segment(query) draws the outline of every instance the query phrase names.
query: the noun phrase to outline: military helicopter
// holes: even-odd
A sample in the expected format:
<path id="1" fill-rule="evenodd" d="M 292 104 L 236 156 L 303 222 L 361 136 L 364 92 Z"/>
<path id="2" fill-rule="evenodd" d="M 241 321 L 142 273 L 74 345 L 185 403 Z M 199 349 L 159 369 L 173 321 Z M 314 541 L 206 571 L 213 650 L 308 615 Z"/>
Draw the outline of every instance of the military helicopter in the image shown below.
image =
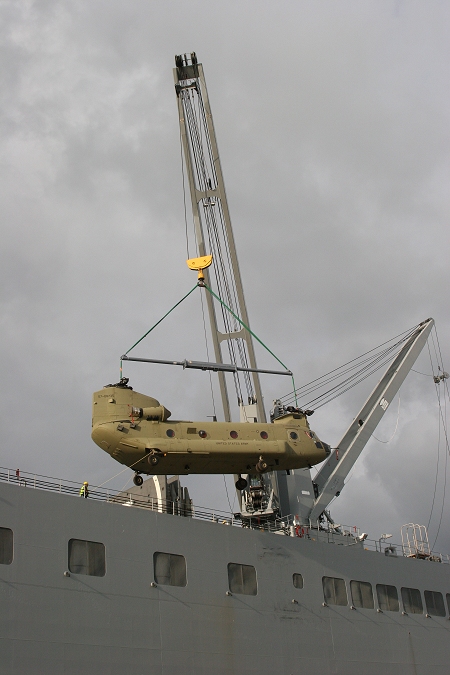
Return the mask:
<path id="1" fill-rule="evenodd" d="M 135 470 L 134 485 L 140 485 L 144 482 L 141 474 L 210 474 L 231 473 L 240 475 L 235 486 L 243 491 L 247 486 L 247 482 L 240 474 L 262 474 L 269 471 L 296 469 L 310 467 L 323 461 L 330 453 L 330 447 L 319 439 L 309 426 L 306 412 L 295 408 L 270 423 L 201 422 L 170 420 L 171 412 L 155 399 L 134 391 L 128 384 L 128 378 L 122 378 L 119 383 L 108 385 L 93 394 L 92 438 L 96 444 L 117 461 Z"/>

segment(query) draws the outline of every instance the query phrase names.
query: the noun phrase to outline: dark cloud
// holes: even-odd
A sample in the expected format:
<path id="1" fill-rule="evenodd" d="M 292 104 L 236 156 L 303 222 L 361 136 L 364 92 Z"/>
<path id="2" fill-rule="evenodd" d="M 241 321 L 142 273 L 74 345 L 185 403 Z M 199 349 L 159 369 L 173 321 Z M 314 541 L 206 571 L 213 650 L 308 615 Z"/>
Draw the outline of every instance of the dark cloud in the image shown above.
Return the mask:
<path id="1" fill-rule="evenodd" d="M 300 385 L 430 316 L 435 316 L 445 360 L 450 331 L 448 312 L 449 126 L 449 8 L 445 3 L 349 2 L 206 2 L 34 2 L 2 4 L 1 209 L 2 213 L 1 284 L 3 465 L 100 483 L 121 470 L 90 441 L 90 393 L 118 377 L 119 356 L 195 283 L 184 262 L 186 249 L 178 121 L 171 69 L 174 54 L 195 49 L 205 68 L 252 327 L 295 373 Z M 344 522 L 360 525 L 375 537 L 408 521 L 427 523 L 434 497 L 431 531 L 434 540 L 443 498 L 445 457 L 442 436 L 436 495 L 435 490 L 438 421 L 432 380 L 411 373 L 402 390 L 398 429 L 389 445 L 371 440 L 333 511 Z M 202 418 L 213 413 L 207 374 L 126 364 L 136 388 L 160 399 L 177 417 Z M 193 296 L 140 347 L 141 354 L 160 358 L 205 358 L 200 300 Z M 313 428 L 334 445 L 375 383 L 317 411 Z M 197 504 L 227 506 L 222 476 L 212 479 L 188 478 Z M 262 381 L 267 405 L 290 387 L 268 376 Z M 398 412 L 394 404 L 377 432 L 379 439 L 390 438 Z M 274 365 L 258 345 L 258 360 L 267 367 Z M 426 352 L 417 369 L 430 373 Z M 444 526 L 437 543 L 450 547 Z M 120 489 L 128 476 L 125 472 L 114 483 Z"/>

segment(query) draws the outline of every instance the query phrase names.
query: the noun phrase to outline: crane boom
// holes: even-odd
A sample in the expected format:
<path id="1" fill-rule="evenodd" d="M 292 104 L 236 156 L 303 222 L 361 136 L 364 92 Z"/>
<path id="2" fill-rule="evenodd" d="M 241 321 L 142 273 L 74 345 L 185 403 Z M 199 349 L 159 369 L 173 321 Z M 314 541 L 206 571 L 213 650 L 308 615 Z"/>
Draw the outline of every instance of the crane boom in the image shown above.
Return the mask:
<path id="1" fill-rule="evenodd" d="M 345 433 L 337 447 L 336 452 L 331 454 L 314 479 L 315 490 L 317 495 L 312 507 L 309 518 L 313 522 L 317 520 L 327 507 L 332 499 L 339 494 L 343 487 L 346 478 L 406 377 L 423 348 L 434 324 L 434 320 L 430 318 L 420 324 L 403 346 Z"/>

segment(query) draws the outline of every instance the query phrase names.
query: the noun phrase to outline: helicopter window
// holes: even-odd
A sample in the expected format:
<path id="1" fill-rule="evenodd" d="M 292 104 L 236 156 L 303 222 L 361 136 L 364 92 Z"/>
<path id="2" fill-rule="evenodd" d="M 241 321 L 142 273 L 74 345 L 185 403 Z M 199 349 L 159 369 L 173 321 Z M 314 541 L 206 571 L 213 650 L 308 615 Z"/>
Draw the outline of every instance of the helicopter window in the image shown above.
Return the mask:
<path id="1" fill-rule="evenodd" d="M 340 578 L 322 577 L 325 602 L 330 605 L 339 605 L 343 606 L 347 605 L 347 594 L 344 580 Z"/>
<path id="2" fill-rule="evenodd" d="M 289 433 L 289 437 L 293 440 L 297 440 L 298 438 L 298 434 L 296 432 L 292 431 Z"/>
<path id="3" fill-rule="evenodd" d="M 184 587 L 187 585 L 186 570 L 186 561 L 183 555 L 170 554 L 161 552 L 154 552 L 154 577 L 157 584 Z"/>
<path id="4" fill-rule="evenodd" d="M 228 571 L 229 589 L 231 593 L 250 595 L 257 595 L 257 586 L 256 571 L 253 566 L 233 563 L 228 563 Z"/>
<path id="5" fill-rule="evenodd" d="M 175 435 L 175 433 L 173 429 L 169 429 L 166 431 L 166 435 L 170 438 L 173 438 Z"/>
<path id="6" fill-rule="evenodd" d="M 353 605 L 358 608 L 373 609 L 374 607 L 374 602 L 371 584 L 367 582 L 357 581 L 351 581 L 350 584 Z"/>
<path id="7" fill-rule="evenodd" d="M 293 584 L 295 588 L 299 589 L 303 589 L 303 577 L 302 575 L 298 573 L 294 573 L 293 576 Z"/>
<path id="8" fill-rule="evenodd" d="M 238 432 L 237 432 L 233 430 L 230 433 L 230 437 L 234 439 L 238 438 Z"/>
<path id="9" fill-rule="evenodd" d="M 446 614 L 443 597 L 440 592 L 429 591 L 425 590 L 424 595 L 427 609 L 427 613 L 433 616 L 438 616 L 442 617 L 446 616 Z"/>
<path id="10" fill-rule="evenodd" d="M 203 430 L 200 430 L 198 433 L 198 435 L 202 438 L 206 438 L 207 436 L 207 432 Z"/>
<path id="11" fill-rule="evenodd" d="M 262 431 L 260 434 L 260 437 L 265 440 L 268 438 L 268 433 L 266 431 Z"/>
<path id="12" fill-rule="evenodd" d="M 12 563 L 13 559 L 13 531 L 8 528 L 0 528 L 0 564 L 8 565 Z"/>
<path id="13" fill-rule="evenodd" d="M 446 594 L 447 606 L 450 614 L 450 594 Z"/>
<path id="14" fill-rule="evenodd" d="M 378 600 L 379 608 L 384 611 L 399 611 L 399 606 L 398 595 L 396 587 L 391 585 L 377 584 L 376 588 Z"/>
<path id="15" fill-rule="evenodd" d="M 69 571 L 73 573 L 100 577 L 105 576 L 106 571 L 105 566 L 105 547 L 103 543 L 74 539 L 70 539 L 68 549 L 68 561 Z"/>

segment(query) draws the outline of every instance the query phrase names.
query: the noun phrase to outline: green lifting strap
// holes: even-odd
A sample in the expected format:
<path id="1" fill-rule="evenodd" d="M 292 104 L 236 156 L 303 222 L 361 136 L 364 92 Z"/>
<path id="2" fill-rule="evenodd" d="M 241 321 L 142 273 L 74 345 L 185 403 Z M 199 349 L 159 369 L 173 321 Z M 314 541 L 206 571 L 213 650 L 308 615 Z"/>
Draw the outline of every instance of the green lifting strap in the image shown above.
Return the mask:
<path id="1" fill-rule="evenodd" d="M 204 282 L 201 284 L 197 284 L 178 302 L 159 320 L 136 342 L 125 352 L 125 356 L 131 351 L 148 335 L 177 307 L 188 297 L 190 296 L 197 287 L 204 287 L 229 313 L 255 338 L 286 370 L 290 370 L 287 367 L 262 341 L 226 304 L 221 298 L 217 295 Z M 294 394 L 296 404 L 297 406 L 297 400 L 294 376 L 292 375 L 293 392 Z M 123 370 L 123 362 L 121 358 L 120 363 L 120 378 L 122 378 Z"/>
<path id="2" fill-rule="evenodd" d="M 177 307 L 197 288 L 197 284 L 178 302 L 159 320 L 155 324 L 136 342 L 125 352 L 125 356 L 133 349 L 148 335 Z M 121 358 L 120 363 L 120 378 L 122 378 L 122 371 L 123 363 Z"/>
<path id="3" fill-rule="evenodd" d="M 285 364 L 278 358 L 246 324 L 226 305 L 226 303 L 209 288 L 206 283 L 201 284 L 232 316 L 254 337 L 286 370 L 289 370 Z M 297 398 L 294 377 L 292 374 L 292 378 L 293 390 L 296 404 L 297 406 Z"/>

